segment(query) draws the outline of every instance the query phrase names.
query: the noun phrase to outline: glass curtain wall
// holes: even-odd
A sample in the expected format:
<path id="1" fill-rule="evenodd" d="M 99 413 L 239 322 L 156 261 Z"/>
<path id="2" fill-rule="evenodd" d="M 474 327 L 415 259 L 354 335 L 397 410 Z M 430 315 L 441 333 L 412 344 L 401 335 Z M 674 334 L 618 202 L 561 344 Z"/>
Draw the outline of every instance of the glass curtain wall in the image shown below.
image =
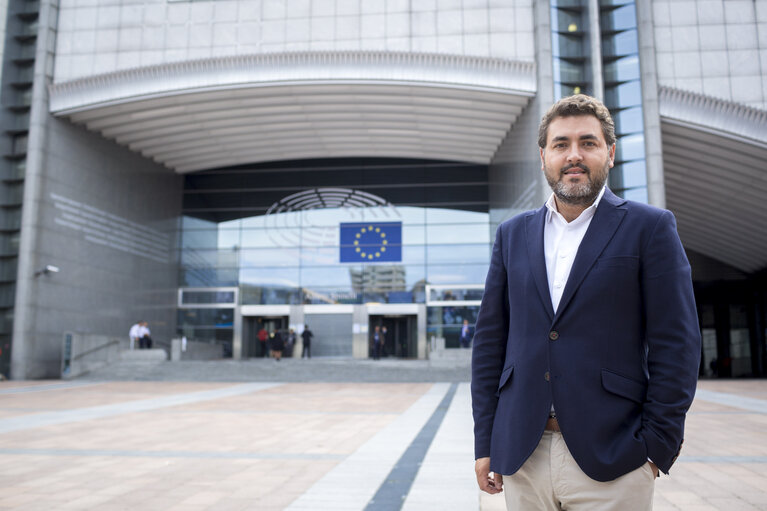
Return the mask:
<path id="1" fill-rule="evenodd" d="M 554 88 L 555 99 L 581 93 L 593 95 L 592 84 L 592 69 L 590 59 L 589 25 L 587 0 L 551 0 L 552 48 Z"/>
<path id="2" fill-rule="evenodd" d="M 483 284 L 491 251 L 488 206 L 487 166 L 447 162 L 402 160 L 344 159 L 274 163 L 194 173 L 186 177 L 180 244 L 180 286 L 190 288 L 239 287 L 239 305 L 406 303 L 425 303 L 426 284 L 449 285 Z M 220 342 L 227 334 L 222 310 L 207 313 L 179 310 L 179 331 L 193 321 L 198 332 L 213 331 Z M 208 317 L 210 325 L 198 324 Z"/>
<path id="3" fill-rule="evenodd" d="M 601 47 L 603 64 L 604 102 L 611 112 L 615 121 L 617 138 L 616 146 L 615 167 L 611 170 L 609 182 L 611 190 L 624 198 L 642 202 L 648 202 L 644 134 L 639 56 L 637 33 L 637 22 L 635 2 L 622 0 L 600 0 L 600 25 L 602 41 Z"/>
<path id="4" fill-rule="evenodd" d="M 599 30 L 601 37 L 602 75 L 604 90 L 603 101 L 612 113 L 616 127 L 616 150 L 615 167 L 610 171 L 609 185 L 612 191 L 625 198 L 642 202 L 648 202 L 645 150 L 637 28 L 636 7 L 634 1 L 618 0 L 599 0 L 599 27 L 589 27 L 589 0 L 551 0 L 552 47 L 555 93 L 557 99 L 578 93 L 593 94 L 593 68 L 590 62 L 591 51 L 589 30 Z"/>

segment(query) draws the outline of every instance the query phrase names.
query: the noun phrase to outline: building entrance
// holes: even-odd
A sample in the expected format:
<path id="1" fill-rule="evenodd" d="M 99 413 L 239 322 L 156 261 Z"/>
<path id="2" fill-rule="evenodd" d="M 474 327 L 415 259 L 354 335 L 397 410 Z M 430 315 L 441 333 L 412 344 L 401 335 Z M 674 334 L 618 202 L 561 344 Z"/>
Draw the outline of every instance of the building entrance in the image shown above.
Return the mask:
<path id="1" fill-rule="evenodd" d="M 267 357 L 269 353 L 268 340 L 268 334 L 272 332 L 279 332 L 285 339 L 288 332 L 289 316 L 243 316 L 242 322 L 243 324 L 243 358 L 256 358 Z M 267 335 L 267 340 L 263 342 L 259 339 L 265 334 L 259 334 L 263 329 Z"/>
<path id="2" fill-rule="evenodd" d="M 417 315 L 369 315 L 369 357 L 373 359 L 373 347 L 372 336 L 376 326 L 380 326 L 381 330 L 385 332 L 384 337 L 384 344 L 381 357 L 417 358 Z"/>

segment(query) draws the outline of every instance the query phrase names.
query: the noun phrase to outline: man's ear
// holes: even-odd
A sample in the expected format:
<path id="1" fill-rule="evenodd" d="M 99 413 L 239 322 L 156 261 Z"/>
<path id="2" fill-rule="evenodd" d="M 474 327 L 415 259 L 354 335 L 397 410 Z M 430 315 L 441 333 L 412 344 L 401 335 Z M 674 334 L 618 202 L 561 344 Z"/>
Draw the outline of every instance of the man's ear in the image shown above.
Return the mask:
<path id="1" fill-rule="evenodd" d="M 616 144 L 614 143 L 613 143 L 609 150 L 609 159 L 610 161 L 609 166 L 611 169 L 614 165 L 614 160 L 616 148 Z"/>
<path id="2" fill-rule="evenodd" d="M 541 170 L 544 170 L 545 168 L 544 155 L 544 148 L 539 148 L 541 163 Z M 614 152 L 614 145 L 613 147 L 613 154 Z M 611 157 L 611 162 L 612 160 L 612 155 Z M 611 165 L 612 167 L 612 162 Z"/>

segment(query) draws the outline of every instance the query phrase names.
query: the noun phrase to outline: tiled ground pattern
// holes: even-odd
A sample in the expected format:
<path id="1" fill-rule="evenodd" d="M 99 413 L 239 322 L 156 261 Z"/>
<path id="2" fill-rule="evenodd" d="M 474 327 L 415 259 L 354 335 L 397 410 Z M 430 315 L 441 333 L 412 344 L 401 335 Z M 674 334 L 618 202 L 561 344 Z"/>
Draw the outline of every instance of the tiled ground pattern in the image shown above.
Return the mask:
<path id="1" fill-rule="evenodd" d="M 286 383 L 252 392 L 142 411 L 19 429 L 0 434 L 0 510 L 251 510 L 275 511 L 285 509 L 310 491 L 318 494 L 327 475 L 362 450 L 435 387 L 430 383 Z M 688 415 L 685 448 L 671 475 L 658 479 L 654 510 L 767 510 L 767 381 L 702 381 L 699 389 L 755 400 L 750 408 L 697 399 Z M 141 382 L 11 382 L 0 382 L 0 424 L 45 413 L 71 411 L 207 391 L 224 391 L 238 384 L 225 383 Z M 441 429 L 437 433 L 404 507 L 409 510 L 479 509 L 479 495 L 459 499 L 472 489 L 471 428 L 468 387 L 461 383 Z M 483 499 L 482 510 L 503 509 L 498 499 Z M 446 490 L 434 480 L 444 473 L 454 482 Z M 350 490 L 366 476 L 362 473 L 348 479 Z M 324 502 L 316 509 L 333 509 L 333 502 Z"/>

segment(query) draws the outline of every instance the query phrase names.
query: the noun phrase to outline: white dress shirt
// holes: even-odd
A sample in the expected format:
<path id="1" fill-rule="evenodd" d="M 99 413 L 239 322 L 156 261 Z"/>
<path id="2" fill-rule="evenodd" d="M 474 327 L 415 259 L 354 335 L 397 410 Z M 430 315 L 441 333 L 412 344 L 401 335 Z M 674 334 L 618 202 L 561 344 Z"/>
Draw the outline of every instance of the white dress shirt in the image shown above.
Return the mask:
<path id="1" fill-rule="evenodd" d="M 604 186 L 592 205 L 587 208 L 575 219 L 568 223 L 558 211 L 553 192 L 546 203 L 547 211 L 544 229 L 544 249 L 549 289 L 553 308 L 556 312 L 571 270 L 577 251 L 595 213 L 597 207 L 604 193 Z"/>

